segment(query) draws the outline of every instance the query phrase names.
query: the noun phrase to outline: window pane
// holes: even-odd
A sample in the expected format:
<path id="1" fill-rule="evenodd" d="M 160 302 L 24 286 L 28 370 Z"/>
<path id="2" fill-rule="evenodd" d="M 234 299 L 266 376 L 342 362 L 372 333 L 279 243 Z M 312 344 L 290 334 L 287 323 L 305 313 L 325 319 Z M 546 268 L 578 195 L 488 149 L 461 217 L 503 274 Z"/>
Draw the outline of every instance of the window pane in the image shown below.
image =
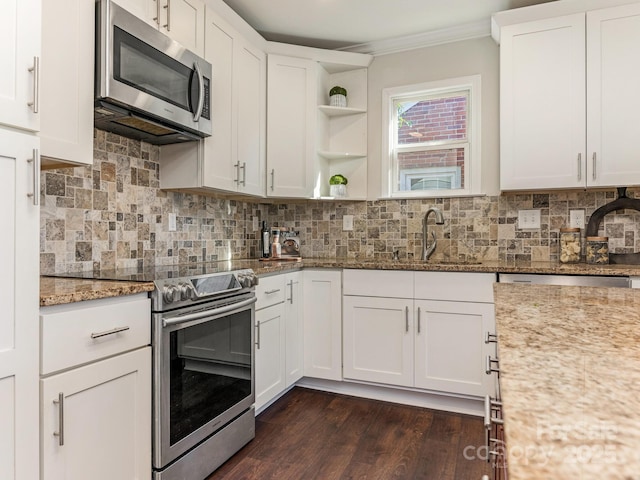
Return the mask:
<path id="1" fill-rule="evenodd" d="M 443 149 L 412 152 L 402 152 L 397 155 L 398 166 L 397 191 L 443 190 L 460 189 L 465 187 L 465 148 L 453 148 L 451 149 Z"/>
<path id="2" fill-rule="evenodd" d="M 398 145 L 447 140 L 465 140 L 467 136 L 467 120 L 468 98 L 467 94 L 417 101 L 411 101 L 403 100 L 396 103 L 398 118 L 398 132 L 397 141 Z"/>

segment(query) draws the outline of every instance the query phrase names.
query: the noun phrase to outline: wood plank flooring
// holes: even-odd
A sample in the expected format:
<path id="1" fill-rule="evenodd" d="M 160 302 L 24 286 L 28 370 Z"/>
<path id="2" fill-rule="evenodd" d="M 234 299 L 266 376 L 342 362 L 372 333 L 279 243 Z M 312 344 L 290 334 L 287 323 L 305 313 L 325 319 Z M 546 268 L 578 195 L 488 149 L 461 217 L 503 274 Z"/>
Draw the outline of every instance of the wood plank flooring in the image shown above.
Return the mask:
<path id="1" fill-rule="evenodd" d="M 292 480 L 375 479 L 480 480 L 483 474 L 489 474 L 489 465 L 483 460 L 466 460 L 464 450 L 468 444 L 478 448 L 486 442 L 481 418 L 334 394 L 296 387 L 256 418 L 256 438 L 205 480 L 254 479 Z"/>

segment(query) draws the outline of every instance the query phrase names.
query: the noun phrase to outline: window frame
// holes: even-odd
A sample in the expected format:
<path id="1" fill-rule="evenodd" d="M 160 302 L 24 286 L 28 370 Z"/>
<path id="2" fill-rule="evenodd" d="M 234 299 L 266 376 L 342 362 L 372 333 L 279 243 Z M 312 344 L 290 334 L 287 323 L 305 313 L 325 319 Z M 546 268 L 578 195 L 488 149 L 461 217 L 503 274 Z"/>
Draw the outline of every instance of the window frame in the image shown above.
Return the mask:
<path id="1" fill-rule="evenodd" d="M 481 195 L 481 74 L 459 77 L 383 89 L 382 94 L 382 139 L 381 162 L 382 198 L 425 198 Z M 465 148 L 465 188 L 410 191 L 395 190 L 395 185 L 400 178 L 398 169 L 397 152 L 394 147 L 397 129 L 397 113 L 395 104 L 398 100 L 414 98 L 418 96 L 440 97 L 457 93 L 468 92 L 467 137 L 466 141 L 433 141 L 427 146 L 418 147 L 420 151 L 452 148 Z M 410 150 L 413 144 L 408 144 L 401 150 L 405 151 Z"/>

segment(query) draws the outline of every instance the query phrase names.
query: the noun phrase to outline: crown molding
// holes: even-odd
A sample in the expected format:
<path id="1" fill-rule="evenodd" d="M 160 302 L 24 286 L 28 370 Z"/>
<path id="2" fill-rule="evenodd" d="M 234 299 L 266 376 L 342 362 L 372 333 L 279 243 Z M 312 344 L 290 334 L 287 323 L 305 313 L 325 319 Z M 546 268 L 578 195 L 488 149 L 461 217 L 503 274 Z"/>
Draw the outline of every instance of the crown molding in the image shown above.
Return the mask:
<path id="1" fill-rule="evenodd" d="M 349 46 L 339 50 L 357 53 L 364 53 L 377 56 L 402 52 L 420 48 L 429 47 L 459 41 L 490 36 L 491 32 L 491 19 L 487 18 L 479 21 L 412 35 L 365 43 Z"/>

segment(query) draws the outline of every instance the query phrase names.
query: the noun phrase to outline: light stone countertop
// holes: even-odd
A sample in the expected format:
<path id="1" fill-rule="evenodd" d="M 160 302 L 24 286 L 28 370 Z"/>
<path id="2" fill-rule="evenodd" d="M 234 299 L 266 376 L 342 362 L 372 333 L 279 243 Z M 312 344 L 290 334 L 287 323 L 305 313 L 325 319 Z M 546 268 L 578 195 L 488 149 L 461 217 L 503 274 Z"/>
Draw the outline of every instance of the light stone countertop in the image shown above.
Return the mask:
<path id="1" fill-rule="evenodd" d="M 506 284 L 494 284 L 500 370 L 500 382 L 503 405 L 507 455 L 510 480 L 569 479 L 573 480 L 640 479 L 640 290 L 614 288 L 574 287 Z"/>
<path id="2" fill-rule="evenodd" d="M 269 261 L 265 262 L 254 259 L 247 259 L 210 262 L 219 271 L 227 271 L 248 268 L 252 268 L 258 275 L 265 276 L 305 268 L 351 269 L 366 269 L 420 271 L 506 273 L 526 273 L 584 275 L 640 276 L 640 265 L 611 265 L 599 266 L 583 264 L 561 264 L 553 262 L 510 263 L 497 261 L 467 262 L 450 262 L 398 260 L 323 258 L 306 258 L 301 261 Z M 102 280 L 90 280 L 90 272 L 82 272 L 86 279 L 41 277 L 40 304 L 42 306 L 67 303 L 153 290 L 152 284 L 148 282 L 120 282 L 116 284 Z M 77 292 L 75 289 L 74 282 L 77 282 Z M 52 282 L 57 278 L 60 282 Z"/>
<path id="3" fill-rule="evenodd" d="M 154 289 L 154 284 L 149 282 L 137 282 L 115 281 L 68 278 L 40 277 L 40 306 L 42 307 L 102 298 L 113 297 L 151 291 Z"/>

